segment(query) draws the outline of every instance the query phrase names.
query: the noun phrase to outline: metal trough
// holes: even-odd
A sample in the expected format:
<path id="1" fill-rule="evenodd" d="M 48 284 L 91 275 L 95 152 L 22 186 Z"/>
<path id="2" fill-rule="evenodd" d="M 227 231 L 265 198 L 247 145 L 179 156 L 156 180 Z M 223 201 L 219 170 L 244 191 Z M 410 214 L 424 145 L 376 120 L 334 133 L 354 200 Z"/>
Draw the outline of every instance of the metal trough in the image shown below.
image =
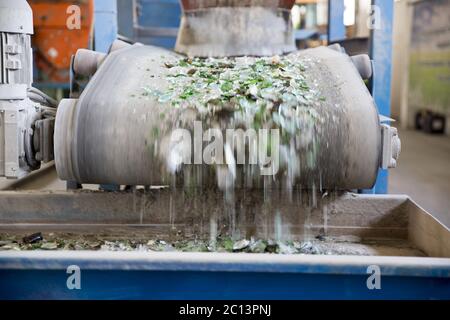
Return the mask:
<path id="1" fill-rule="evenodd" d="M 335 298 L 346 299 L 357 298 L 380 299 L 450 299 L 450 231 L 406 196 L 357 195 L 346 193 L 333 197 L 308 211 L 299 210 L 296 197 L 277 206 L 285 218 L 283 229 L 294 239 L 314 238 L 318 235 L 328 237 L 356 236 L 369 247 L 370 256 L 346 255 L 296 255 L 230 253 L 63 251 L 0 251 L 0 299 L 46 299 L 50 298 L 89 299 L 141 298 L 148 299 L 270 299 Z M 113 237 L 127 237 L 144 238 L 182 232 L 186 236 L 209 232 L 202 224 L 210 215 L 204 217 L 194 198 L 206 204 L 210 210 L 215 203 L 218 212 L 227 212 L 223 203 L 209 194 L 208 198 L 180 196 L 174 201 L 168 190 L 158 189 L 145 192 L 115 193 L 81 191 L 69 192 L 0 192 L 0 234 L 24 234 L 35 231 L 50 232 L 70 232 L 74 234 L 108 234 Z M 274 227 L 270 214 L 265 217 L 268 227 L 262 228 L 262 214 L 252 214 L 245 204 L 257 211 L 264 206 L 247 193 L 246 197 L 236 195 L 236 220 L 242 237 L 263 236 Z M 81 289 L 69 289 L 67 267 L 79 266 L 81 275 Z M 381 289 L 369 289 L 367 282 L 374 268 L 380 268 Z M 170 217 L 168 208 L 170 204 L 177 206 L 177 217 Z M 373 244 L 369 239 L 383 242 L 382 246 Z"/>

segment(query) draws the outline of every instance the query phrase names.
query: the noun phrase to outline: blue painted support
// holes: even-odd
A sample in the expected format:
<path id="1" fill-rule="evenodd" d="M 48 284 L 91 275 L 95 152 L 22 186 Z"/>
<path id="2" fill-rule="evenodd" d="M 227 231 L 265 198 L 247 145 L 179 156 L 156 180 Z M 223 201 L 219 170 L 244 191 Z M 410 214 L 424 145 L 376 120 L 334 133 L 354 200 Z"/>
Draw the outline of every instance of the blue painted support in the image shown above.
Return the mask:
<path id="1" fill-rule="evenodd" d="M 106 53 L 114 40 L 117 38 L 118 27 L 117 16 L 117 0 L 95 0 L 94 5 L 94 36 L 95 50 L 97 51 Z"/>
<path id="2" fill-rule="evenodd" d="M 346 33 L 344 22 L 344 0 L 329 0 L 328 5 L 328 42 L 331 42 L 345 39 Z"/>
<path id="3" fill-rule="evenodd" d="M 374 27 L 371 33 L 371 43 L 370 54 L 373 61 L 374 69 L 371 85 L 371 90 L 377 107 L 380 114 L 389 117 L 390 117 L 391 80 L 392 70 L 391 66 L 392 60 L 392 42 L 393 20 L 394 1 L 380 0 L 372 0 L 372 4 L 374 9 L 373 13 L 373 22 Z M 374 188 L 364 191 L 364 193 L 369 193 L 384 194 L 388 193 L 388 171 L 380 168 Z"/>

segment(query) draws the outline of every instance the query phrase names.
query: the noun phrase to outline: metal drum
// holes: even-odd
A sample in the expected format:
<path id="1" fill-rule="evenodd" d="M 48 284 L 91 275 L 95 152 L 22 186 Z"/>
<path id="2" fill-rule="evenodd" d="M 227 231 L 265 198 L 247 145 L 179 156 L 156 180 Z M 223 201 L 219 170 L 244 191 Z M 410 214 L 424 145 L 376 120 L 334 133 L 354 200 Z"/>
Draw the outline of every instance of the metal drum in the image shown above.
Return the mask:
<path id="1" fill-rule="evenodd" d="M 174 130 L 182 127 L 192 131 L 194 121 L 205 117 L 198 110 L 187 107 L 175 107 L 169 102 L 158 100 L 151 96 L 146 88 L 163 91 L 170 85 L 168 75 L 171 71 L 165 61 L 179 61 L 185 57 L 161 48 L 141 45 L 132 45 L 115 51 L 100 59 L 91 59 L 91 63 L 100 65 L 79 99 L 64 99 L 58 109 L 55 130 L 55 161 L 59 177 L 64 180 L 72 180 L 81 183 L 107 183 L 125 185 L 152 185 L 169 184 L 174 181 L 183 181 L 184 185 L 208 185 L 254 187 L 262 187 L 268 183 L 311 188 L 336 189 L 358 189 L 373 187 L 382 159 L 382 132 L 376 106 L 351 57 L 337 50 L 323 47 L 293 52 L 286 58 L 299 59 L 308 66 L 304 73 L 307 84 L 320 94 L 320 100 L 314 104 L 314 112 L 321 120 L 309 124 L 304 121 L 295 134 L 296 138 L 279 147 L 279 170 L 271 175 L 262 175 L 259 165 L 236 165 L 233 169 L 230 185 L 230 165 L 206 165 L 202 163 L 183 164 L 174 170 L 171 166 L 172 149 L 171 136 Z M 236 121 L 228 120 L 218 121 L 220 130 L 237 127 Z"/>

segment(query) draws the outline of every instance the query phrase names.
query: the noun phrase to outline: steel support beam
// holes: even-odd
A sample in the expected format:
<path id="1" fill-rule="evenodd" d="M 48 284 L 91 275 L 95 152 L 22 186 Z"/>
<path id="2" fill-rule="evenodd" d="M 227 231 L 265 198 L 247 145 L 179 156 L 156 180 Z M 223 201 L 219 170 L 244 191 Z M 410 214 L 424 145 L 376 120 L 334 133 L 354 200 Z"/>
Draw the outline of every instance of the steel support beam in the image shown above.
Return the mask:
<path id="1" fill-rule="evenodd" d="M 118 30 L 117 13 L 117 0 L 95 0 L 94 7 L 94 36 L 95 50 L 97 51 L 106 53 L 112 43 L 117 37 Z"/>
<path id="2" fill-rule="evenodd" d="M 392 69 L 392 43 L 393 21 L 394 1 L 380 0 L 372 0 L 372 8 L 371 17 L 372 27 L 371 31 L 370 54 L 373 61 L 373 75 L 371 83 L 371 91 L 377 107 L 380 114 L 390 118 L 391 83 Z M 374 188 L 365 191 L 365 193 L 370 193 L 383 194 L 388 193 L 388 171 L 380 169 Z"/>
<path id="3" fill-rule="evenodd" d="M 332 42 L 345 39 L 345 29 L 343 17 L 345 8 L 344 4 L 344 0 L 329 0 L 328 5 L 328 43 Z"/>

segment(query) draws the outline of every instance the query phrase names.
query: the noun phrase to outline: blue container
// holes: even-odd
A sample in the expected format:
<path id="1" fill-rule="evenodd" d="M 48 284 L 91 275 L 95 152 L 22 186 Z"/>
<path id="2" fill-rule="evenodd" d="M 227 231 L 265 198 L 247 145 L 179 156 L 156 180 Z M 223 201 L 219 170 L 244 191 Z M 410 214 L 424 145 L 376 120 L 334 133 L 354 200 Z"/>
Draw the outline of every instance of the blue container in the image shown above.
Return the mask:
<path id="1" fill-rule="evenodd" d="M 289 255 L 230 253 L 160 253 L 81 251 L 76 252 L 62 251 L 56 252 L 34 251 L 30 252 L 4 252 L 0 254 L 0 299 L 450 299 L 450 259 L 434 258 L 334 256 Z M 379 289 L 375 287 L 373 265 L 380 268 Z M 78 276 L 80 289 L 74 288 L 74 276 Z"/>

